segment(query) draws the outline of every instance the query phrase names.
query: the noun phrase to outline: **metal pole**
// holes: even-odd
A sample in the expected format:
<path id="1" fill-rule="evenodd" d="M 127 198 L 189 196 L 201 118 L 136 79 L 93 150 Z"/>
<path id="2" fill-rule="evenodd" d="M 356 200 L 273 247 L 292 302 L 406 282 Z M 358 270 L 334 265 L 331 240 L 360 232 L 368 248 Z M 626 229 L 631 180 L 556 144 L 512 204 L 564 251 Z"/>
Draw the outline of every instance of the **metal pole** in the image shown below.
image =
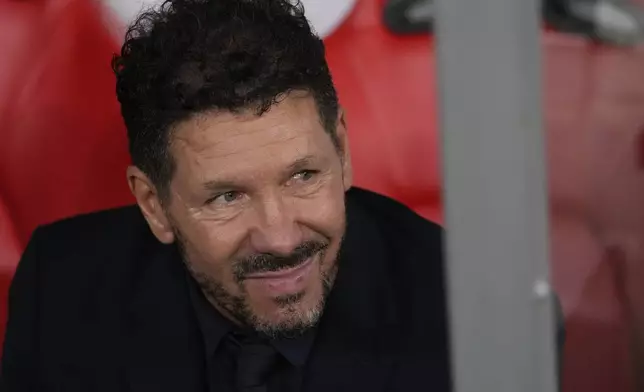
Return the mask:
<path id="1" fill-rule="evenodd" d="M 553 318 L 548 268 L 547 195 L 542 125 L 539 34 L 540 4 L 537 0 L 436 0 L 436 30 L 437 34 L 447 234 L 447 263 L 452 346 L 452 365 L 456 392 L 555 392 L 556 376 Z"/>

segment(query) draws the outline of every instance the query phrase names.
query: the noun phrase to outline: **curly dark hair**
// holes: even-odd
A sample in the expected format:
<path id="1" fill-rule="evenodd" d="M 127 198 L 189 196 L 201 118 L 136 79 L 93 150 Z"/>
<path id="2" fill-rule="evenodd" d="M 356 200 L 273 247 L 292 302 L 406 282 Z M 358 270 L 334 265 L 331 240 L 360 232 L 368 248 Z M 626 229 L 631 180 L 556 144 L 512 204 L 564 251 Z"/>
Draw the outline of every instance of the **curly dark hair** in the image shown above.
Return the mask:
<path id="1" fill-rule="evenodd" d="M 153 182 L 163 197 L 174 172 L 174 162 L 168 151 L 173 127 L 198 113 L 214 110 L 223 110 L 235 113 L 250 109 L 261 115 L 290 91 L 301 90 L 310 93 L 316 103 L 321 122 L 338 147 L 335 129 L 338 112 L 338 99 L 326 61 L 323 42 L 312 30 L 304 15 L 301 3 L 284 0 L 167 0 L 160 6 L 143 12 L 128 29 L 120 55 L 114 55 L 112 66 L 117 78 L 116 91 L 129 138 L 129 149 L 133 164 L 140 168 Z"/>

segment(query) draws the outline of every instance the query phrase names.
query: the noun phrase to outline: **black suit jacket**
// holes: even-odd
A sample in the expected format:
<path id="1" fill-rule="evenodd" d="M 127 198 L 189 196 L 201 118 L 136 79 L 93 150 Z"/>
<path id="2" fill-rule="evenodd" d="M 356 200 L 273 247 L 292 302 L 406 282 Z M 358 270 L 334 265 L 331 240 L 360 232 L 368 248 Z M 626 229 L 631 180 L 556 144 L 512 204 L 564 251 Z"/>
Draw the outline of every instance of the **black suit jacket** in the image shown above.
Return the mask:
<path id="1" fill-rule="evenodd" d="M 36 230 L 18 267 L 10 292 L 9 318 L 2 362 L 1 391 L 44 391 L 87 392 L 92 391 L 173 392 L 204 391 L 205 380 L 203 342 L 188 295 L 183 267 L 178 260 L 175 247 L 161 244 L 151 233 L 139 210 L 135 206 L 68 219 Z M 450 386 L 441 229 L 391 199 L 355 188 L 347 192 L 348 228 L 340 258 L 339 273 L 324 314 L 305 370 L 303 392 L 367 391 L 372 392 L 424 391 L 447 392 Z"/>

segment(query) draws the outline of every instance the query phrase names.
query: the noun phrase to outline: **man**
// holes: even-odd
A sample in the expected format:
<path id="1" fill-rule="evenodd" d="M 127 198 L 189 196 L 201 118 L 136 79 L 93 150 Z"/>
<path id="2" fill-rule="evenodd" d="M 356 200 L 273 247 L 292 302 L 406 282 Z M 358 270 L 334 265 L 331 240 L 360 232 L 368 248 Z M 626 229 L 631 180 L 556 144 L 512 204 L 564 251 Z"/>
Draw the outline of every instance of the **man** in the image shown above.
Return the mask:
<path id="1" fill-rule="evenodd" d="M 346 125 L 326 63 L 322 41 L 312 33 L 300 7 L 283 0 L 173 0 L 142 14 L 129 29 L 121 54 L 114 59 L 118 96 L 128 133 L 132 163 L 126 176 L 138 206 L 82 216 L 37 229 L 18 267 L 10 292 L 10 312 L 2 365 L 2 391 L 288 391 L 446 391 L 450 390 L 448 347 L 440 229 L 391 199 L 351 187 L 352 175 Z"/>

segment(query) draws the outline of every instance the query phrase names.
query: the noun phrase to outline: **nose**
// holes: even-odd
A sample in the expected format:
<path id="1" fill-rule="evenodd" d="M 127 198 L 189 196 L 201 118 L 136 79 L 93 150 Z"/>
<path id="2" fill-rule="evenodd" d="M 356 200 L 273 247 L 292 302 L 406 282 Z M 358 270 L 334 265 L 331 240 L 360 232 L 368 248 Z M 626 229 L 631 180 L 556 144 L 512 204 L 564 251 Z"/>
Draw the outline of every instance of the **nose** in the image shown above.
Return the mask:
<path id="1" fill-rule="evenodd" d="M 296 220 L 296 207 L 294 202 L 277 195 L 266 199 L 258 203 L 256 207 L 256 222 L 250 232 L 250 243 L 255 252 L 283 255 L 290 254 L 297 246 L 301 245 L 303 238 L 303 234 L 301 229 Z"/>

